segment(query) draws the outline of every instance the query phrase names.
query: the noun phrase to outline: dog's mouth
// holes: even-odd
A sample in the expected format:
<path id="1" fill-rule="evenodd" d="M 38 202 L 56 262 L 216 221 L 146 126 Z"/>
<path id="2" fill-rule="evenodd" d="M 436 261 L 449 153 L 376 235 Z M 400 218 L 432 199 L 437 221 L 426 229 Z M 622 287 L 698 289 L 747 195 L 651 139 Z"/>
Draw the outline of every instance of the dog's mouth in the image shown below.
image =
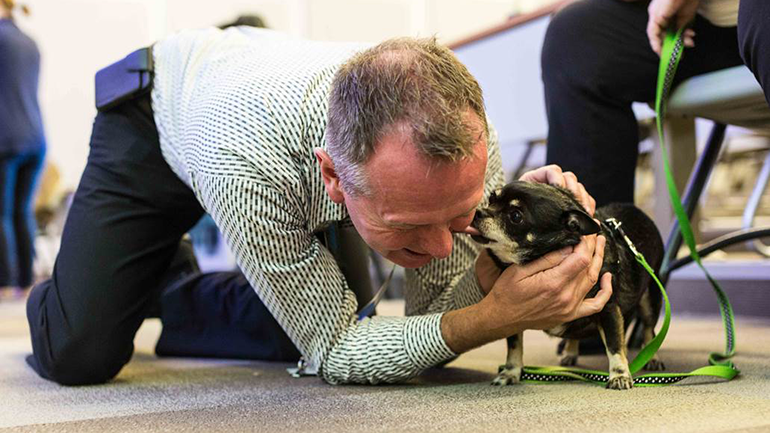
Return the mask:
<path id="1" fill-rule="evenodd" d="M 471 235 L 472 239 L 476 242 L 484 245 L 497 242 L 493 240 L 485 237 L 481 235 Z"/>
<path id="2" fill-rule="evenodd" d="M 463 232 L 472 236 L 470 237 L 476 242 L 484 245 L 496 242 L 495 240 L 490 239 L 486 237 L 475 227 L 472 225 L 467 227 Z"/>

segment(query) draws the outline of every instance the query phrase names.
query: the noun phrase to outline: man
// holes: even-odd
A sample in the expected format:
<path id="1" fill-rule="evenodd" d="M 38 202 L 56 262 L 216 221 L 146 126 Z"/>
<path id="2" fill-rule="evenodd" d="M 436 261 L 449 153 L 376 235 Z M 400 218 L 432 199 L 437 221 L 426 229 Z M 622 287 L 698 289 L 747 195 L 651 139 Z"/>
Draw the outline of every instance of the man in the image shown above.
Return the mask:
<path id="1" fill-rule="evenodd" d="M 692 21 L 692 27 L 685 31 L 685 49 L 674 80 L 675 84 L 695 75 L 744 64 L 754 73 L 770 104 L 770 3 L 765 0 L 656 0 L 649 1 L 622 0 L 583 0 L 571 4 L 555 15 L 548 28 L 542 54 L 543 78 L 549 124 L 547 162 L 576 173 L 599 205 L 615 202 L 633 202 L 634 179 L 639 143 L 638 125 L 630 105 L 635 101 L 646 102 L 654 101 L 661 44 L 666 31 L 671 25 L 679 28 Z"/>
<path id="2" fill-rule="evenodd" d="M 583 298 L 599 277 L 605 239 L 589 236 L 572 251 L 559 251 L 529 265 L 499 273 L 486 255 L 474 265 L 479 251 L 464 232 L 482 199 L 502 182 L 500 155 L 494 135 L 489 134 L 479 85 L 448 50 L 429 40 L 398 39 L 362 51 L 362 46 L 301 41 L 264 30 L 237 28 L 180 33 L 154 45 L 155 74 L 151 108 L 147 94 L 97 115 L 89 159 L 69 216 L 53 279 L 35 288 L 27 305 L 34 350 L 32 364 L 43 377 L 68 385 L 109 381 L 131 357 L 133 336 L 162 288 L 160 282 L 181 237 L 206 210 L 214 219 L 259 299 L 247 307 L 206 286 L 177 303 L 162 300 L 161 320 L 178 332 L 176 340 L 211 321 L 217 323 L 208 335 L 233 356 L 249 349 L 251 336 L 263 344 L 258 331 L 276 320 L 307 361 L 329 383 L 372 383 L 401 381 L 469 349 L 527 328 L 542 328 L 600 311 L 611 291 L 609 275 L 602 277 L 603 291 L 594 299 Z M 313 234 L 334 221 L 351 221 L 366 243 L 392 261 L 407 268 L 407 318 L 377 317 L 357 322 L 356 301 L 331 254 Z M 592 200 L 573 176 L 551 166 L 527 175 L 530 180 L 569 185 L 591 209 Z M 258 359 L 278 359 L 256 353 Z"/>

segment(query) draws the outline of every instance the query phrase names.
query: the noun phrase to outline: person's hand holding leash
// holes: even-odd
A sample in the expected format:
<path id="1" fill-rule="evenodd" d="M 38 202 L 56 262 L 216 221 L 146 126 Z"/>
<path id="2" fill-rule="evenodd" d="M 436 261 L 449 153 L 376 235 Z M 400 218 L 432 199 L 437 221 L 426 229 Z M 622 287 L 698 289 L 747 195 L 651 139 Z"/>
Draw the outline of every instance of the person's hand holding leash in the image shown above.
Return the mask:
<path id="1" fill-rule="evenodd" d="M 672 25 L 678 29 L 688 24 L 695 16 L 701 0 L 652 0 L 648 7 L 649 18 L 647 28 L 647 34 L 652 50 L 659 55 L 660 55 L 663 40 L 666 32 Z M 684 43 L 686 47 L 693 47 L 695 34 L 692 29 L 687 29 L 684 33 Z"/>

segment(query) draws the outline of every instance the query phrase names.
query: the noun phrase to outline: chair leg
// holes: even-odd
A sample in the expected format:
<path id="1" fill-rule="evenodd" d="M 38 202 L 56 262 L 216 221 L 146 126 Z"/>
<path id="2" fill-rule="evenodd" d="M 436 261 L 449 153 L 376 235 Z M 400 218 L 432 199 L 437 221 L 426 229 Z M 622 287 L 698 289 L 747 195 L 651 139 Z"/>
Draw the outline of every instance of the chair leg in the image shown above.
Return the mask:
<path id="1" fill-rule="evenodd" d="M 689 180 L 682 199 L 684 209 L 688 217 L 691 218 L 718 158 L 723 144 L 726 125 L 715 122 L 703 153 L 698 160 Z M 682 243 L 682 238 L 678 222 L 674 219 L 665 247 L 664 257 L 659 276 L 663 285 L 667 282 L 670 272 L 669 267 L 671 262 L 675 260 Z"/>
<path id="2" fill-rule="evenodd" d="M 763 194 L 770 180 L 770 152 L 768 152 L 760 173 L 750 196 L 743 214 L 742 225 L 744 229 L 749 229 L 753 226 L 753 222 Z M 770 257 L 770 245 L 766 245 L 759 239 L 753 239 L 747 242 L 747 246 L 766 257 Z"/>

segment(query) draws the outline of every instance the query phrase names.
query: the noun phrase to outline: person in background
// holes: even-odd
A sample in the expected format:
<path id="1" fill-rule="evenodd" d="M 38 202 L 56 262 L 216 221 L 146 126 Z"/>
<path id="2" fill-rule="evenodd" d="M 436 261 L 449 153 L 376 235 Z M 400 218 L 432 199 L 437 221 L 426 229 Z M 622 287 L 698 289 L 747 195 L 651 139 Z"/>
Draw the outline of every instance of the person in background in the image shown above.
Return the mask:
<path id="1" fill-rule="evenodd" d="M 542 66 L 546 105 L 549 123 L 547 161 L 575 173 L 599 206 L 612 202 L 632 202 L 639 141 L 639 128 L 631 107 L 633 102 L 654 102 L 661 42 L 665 31 L 669 26 L 681 27 L 690 22 L 691 26 L 685 33 L 685 50 L 674 80 L 675 85 L 693 76 L 744 64 L 753 72 L 770 102 L 770 2 L 763 0 L 582 0 L 568 5 L 554 16 L 547 31 L 542 52 Z"/>
<path id="2" fill-rule="evenodd" d="M 246 26 L 258 28 L 268 28 L 264 19 L 260 15 L 254 14 L 246 14 L 240 15 L 233 21 L 217 26 L 223 30 L 231 27 L 242 26 Z"/>
<path id="3" fill-rule="evenodd" d="M 32 211 L 32 199 L 44 159 L 46 144 L 38 98 L 38 89 L 40 65 L 40 54 L 34 41 L 16 26 L 13 15 L 19 10 L 26 14 L 30 13 L 27 8 L 17 5 L 14 0 L 0 0 L 0 216 L 2 224 L 0 228 L 0 287 L 20 293 L 33 284 L 34 231 L 36 226 Z"/>

